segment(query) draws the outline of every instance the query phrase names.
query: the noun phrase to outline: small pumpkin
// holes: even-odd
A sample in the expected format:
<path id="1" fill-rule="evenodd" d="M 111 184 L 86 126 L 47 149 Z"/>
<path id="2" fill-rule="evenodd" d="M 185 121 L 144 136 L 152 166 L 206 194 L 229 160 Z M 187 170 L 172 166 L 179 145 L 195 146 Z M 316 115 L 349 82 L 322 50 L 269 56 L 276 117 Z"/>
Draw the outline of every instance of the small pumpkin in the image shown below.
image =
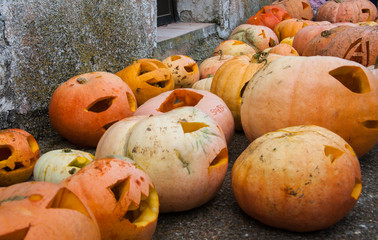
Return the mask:
<path id="1" fill-rule="evenodd" d="M 193 89 L 202 90 L 210 91 L 211 87 L 212 79 L 213 81 L 213 76 L 209 76 L 211 77 L 201 79 L 192 86 Z"/>
<path id="2" fill-rule="evenodd" d="M 185 106 L 192 106 L 200 109 L 206 113 L 216 121 L 224 133 L 227 143 L 230 144 L 234 134 L 234 120 L 231 112 L 224 101 L 219 97 L 209 91 L 199 90 L 187 88 L 177 89 L 163 93 L 149 100 L 143 104 L 135 111 L 134 115 L 159 115 L 177 108 Z"/>
<path id="3" fill-rule="evenodd" d="M 161 61 L 171 70 L 171 71 L 175 84 L 175 88 L 183 88 L 190 87 L 196 82 L 200 79 L 200 74 L 198 66 L 194 59 L 188 56 L 182 55 L 173 55 L 168 57 Z"/>
<path id="4" fill-rule="evenodd" d="M 234 29 L 230 34 L 229 39 L 238 40 L 246 43 L 254 48 L 256 52 L 262 51 L 267 48 L 274 46 L 279 43 L 279 39 L 273 30 L 266 26 L 247 24 L 241 24 Z"/>
<path id="5" fill-rule="evenodd" d="M 377 8 L 371 1 L 365 0 L 330 0 L 325 3 L 318 9 L 316 17 L 315 16 L 316 21 L 324 21 L 324 20 L 335 23 L 338 22 L 350 22 L 354 23 L 368 21 L 374 21 L 377 16 Z"/>
<path id="6" fill-rule="evenodd" d="M 248 139 L 252 141 L 265 133 L 290 126 L 301 125 L 316 125 L 327 128 L 344 138 L 352 147 L 360 158 L 378 142 L 378 82 L 371 72 L 362 65 L 356 62 L 336 57 L 324 56 L 303 57 L 299 56 L 287 56 L 274 61 L 256 73 L 246 87 L 243 96 L 240 113 L 244 132 Z"/>
<path id="7" fill-rule="evenodd" d="M 120 78 L 114 74 L 106 72 L 92 72 L 79 75 L 72 78 L 61 84 L 54 92 L 49 105 L 49 115 L 50 121 L 54 129 L 62 136 L 72 143 L 80 146 L 95 147 L 102 135 L 111 124 L 125 117 L 132 115 L 135 110 L 137 105 L 135 97 L 129 86 Z"/>
<path id="8" fill-rule="evenodd" d="M 242 41 L 229 39 L 229 40 L 222 41 L 214 50 L 214 57 L 215 55 L 216 57 L 221 50 L 223 54 L 227 55 L 238 56 L 247 54 L 256 53 L 255 49 L 253 47 Z"/>
<path id="9" fill-rule="evenodd" d="M 264 52 L 268 52 L 273 54 L 277 54 L 285 56 L 299 56 L 299 55 L 295 48 L 288 44 L 284 43 L 281 43 L 271 48 L 265 49 Z"/>
<path id="10" fill-rule="evenodd" d="M 306 232 L 324 229 L 336 223 L 350 212 L 358 200 L 362 191 L 361 172 L 358 159 L 352 148 L 344 139 L 327 129 L 317 126 L 309 125 L 307 126 L 296 126 L 284 128 L 264 134 L 249 145 L 236 160 L 232 169 L 232 190 L 239 205 L 247 214 L 263 223 L 274 227 L 297 232 Z"/>
<path id="11" fill-rule="evenodd" d="M 35 181 L 45 181 L 54 183 L 58 183 L 63 180 L 74 174 L 87 164 L 93 161 L 94 157 L 92 154 L 80 150 L 68 149 L 59 149 L 57 150 L 52 150 L 43 154 L 38 160 L 34 168 L 33 172 L 33 176 Z"/>
<path id="12" fill-rule="evenodd" d="M 312 8 L 310 2 L 307 0 L 276 0 L 271 3 L 272 6 L 279 7 L 285 10 L 289 13 L 292 18 L 302 19 L 305 20 L 309 20 L 313 19 L 314 16 Z"/>
<path id="13" fill-rule="evenodd" d="M 21 182 L 26 181 L 30 178 L 33 172 L 33 169 L 40 155 L 38 143 L 32 135 L 24 130 L 20 129 L 5 129 L 0 131 L 0 187 L 8 186 L 17 183 Z"/>
<path id="14" fill-rule="evenodd" d="M 160 61 L 156 59 L 140 59 L 135 62 L 121 70 L 116 73 L 123 81 L 129 85 L 131 89 L 135 96 L 138 105 L 142 104 L 150 98 L 156 96 L 161 93 L 170 90 L 174 89 L 175 84 L 173 76 L 169 68 L 165 64 Z"/>
<path id="15" fill-rule="evenodd" d="M 272 6 L 264 6 L 253 16 L 249 18 L 246 22 L 248 24 L 257 25 L 261 25 L 266 26 L 272 29 L 273 30 L 275 25 L 281 21 L 287 19 L 291 18 L 290 14 L 285 10 L 284 9 Z"/>
<path id="16" fill-rule="evenodd" d="M 108 157 L 93 161 L 81 169 L 78 173 L 71 176 L 62 182 L 63 185 L 81 198 L 83 202 L 87 204 L 92 211 L 98 223 L 100 230 L 102 239 L 151 239 L 156 227 L 159 210 L 159 199 L 153 184 L 149 176 L 142 170 L 133 164 L 131 160 L 126 158 Z"/>
<path id="17" fill-rule="evenodd" d="M 195 107 L 184 106 L 159 115 L 149 117 L 145 115 L 143 119 L 139 120 L 134 119 L 131 121 L 127 118 L 117 123 L 111 127 L 100 141 L 96 151 L 96 159 L 111 154 L 123 155 L 133 160 L 151 177 L 159 196 L 160 212 L 175 212 L 189 210 L 203 205 L 215 196 L 220 188 L 226 175 L 228 163 L 228 155 L 227 144 L 222 131 L 216 122 L 206 113 Z"/>
<path id="18" fill-rule="evenodd" d="M 200 79 L 207 78 L 211 75 L 213 76 L 216 74 L 215 73 L 221 65 L 234 57 L 233 55 L 225 55 L 221 49 L 217 54 L 218 55 L 207 58 L 199 65 Z"/>

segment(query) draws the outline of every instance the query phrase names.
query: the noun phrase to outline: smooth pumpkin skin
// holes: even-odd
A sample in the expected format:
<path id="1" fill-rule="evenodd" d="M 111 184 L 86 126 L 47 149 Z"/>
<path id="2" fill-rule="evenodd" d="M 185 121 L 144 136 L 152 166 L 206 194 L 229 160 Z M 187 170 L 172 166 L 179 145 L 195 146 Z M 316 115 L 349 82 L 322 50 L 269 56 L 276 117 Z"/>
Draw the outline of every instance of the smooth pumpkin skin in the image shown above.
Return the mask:
<path id="1" fill-rule="evenodd" d="M 40 153 L 38 144 L 34 137 L 29 133 L 21 129 L 14 128 L 12 129 L 8 129 L 0 130 L 0 187 L 10 186 L 10 185 L 26 181 L 31 177 L 35 165 L 40 156 Z"/>
<path id="2" fill-rule="evenodd" d="M 309 1 L 307 0 L 276 0 L 271 3 L 272 6 L 279 7 L 284 9 L 289 13 L 292 18 L 296 18 L 300 19 L 309 20 L 313 19 L 313 13 L 311 5 Z"/>
<path id="3" fill-rule="evenodd" d="M 218 56 L 219 51 L 222 51 L 223 54 L 228 55 L 237 56 L 249 54 L 255 54 L 256 50 L 251 46 L 244 42 L 239 40 L 229 39 L 228 40 L 222 41 L 214 50 L 214 56 Z"/>
<path id="4" fill-rule="evenodd" d="M 200 75 L 200 79 L 208 78 L 210 76 L 214 76 L 216 72 L 222 64 L 226 62 L 234 57 L 233 55 L 225 55 L 221 50 L 219 54 L 218 52 L 218 55 L 210 57 L 204 60 L 199 66 Z"/>
<path id="5" fill-rule="evenodd" d="M 271 6 L 263 6 L 255 15 L 249 18 L 246 22 L 247 24 L 260 25 L 266 26 L 272 29 L 273 30 L 275 25 L 281 21 L 284 20 L 291 18 L 290 14 L 287 11 L 282 8 Z"/>
<path id="6" fill-rule="evenodd" d="M 316 126 L 293 126 L 264 134 L 249 145 L 236 160 L 233 166 L 231 179 L 233 193 L 240 207 L 250 216 L 267 225 L 295 232 L 306 232 L 324 229 L 334 224 L 347 215 L 356 203 L 361 193 L 362 186 L 359 162 L 351 147 L 338 135 L 324 128 Z"/>
<path id="7" fill-rule="evenodd" d="M 376 19 L 377 15 L 377 8 L 371 1 L 361 0 L 334 0 L 330 1 L 326 1 L 323 5 L 319 7 L 315 19 L 317 21 L 327 21 L 335 23 L 338 22 L 350 22 L 354 23 L 368 21 L 372 21 Z"/>
<path id="8" fill-rule="evenodd" d="M 362 65 L 352 61 L 330 56 L 316 56 L 310 57 L 288 56 L 276 60 L 255 74 L 247 86 L 243 95 L 241 110 L 241 120 L 244 132 L 249 140 L 252 141 L 265 133 L 289 126 L 313 124 L 327 128 L 344 138 L 352 147 L 360 158 L 368 152 L 378 140 L 378 82 L 369 70 Z"/>
<path id="9" fill-rule="evenodd" d="M 143 104 L 135 111 L 134 116 L 141 115 L 159 115 L 174 109 L 184 106 L 192 106 L 200 109 L 213 118 L 218 124 L 224 133 L 227 143 L 230 144 L 234 134 L 235 127 L 233 115 L 223 100 L 219 97 L 209 91 L 199 90 L 188 88 L 184 88 L 180 89 L 165 92 L 149 100 Z"/>
<path id="10" fill-rule="evenodd" d="M 235 126 L 235 130 L 241 131 L 242 129 L 240 117 L 240 107 L 242 99 L 242 95 L 246 84 L 258 70 L 262 67 L 267 63 L 277 58 L 281 57 L 281 55 L 273 54 L 269 54 L 266 56 L 251 54 L 242 56 L 236 57 L 230 60 L 221 66 L 218 70 L 213 78 L 210 91 L 220 97 L 225 102 L 232 113 L 234 118 Z"/>
<path id="11" fill-rule="evenodd" d="M 201 79 L 192 86 L 193 89 L 202 90 L 210 91 L 211 85 L 213 78 L 213 76 L 210 77 Z"/>
<path id="12" fill-rule="evenodd" d="M 81 198 L 91 209 L 98 223 L 101 233 L 102 239 L 151 239 L 155 231 L 159 212 L 159 203 L 158 196 L 150 177 L 130 160 L 125 157 L 104 157 L 106 158 L 97 159 L 84 167 L 78 172 L 60 183 Z"/>
<path id="13" fill-rule="evenodd" d="M 263 50 L 272 54 L 277 54 L 285 56 L 299 56 L 299 55 L 295 48 L 288 44 L 284 43 L 281 43 L 271 48 Z"/>
<path id="14" fill-rule="evenodd" d="M 109 125 L 128 116 L 132 115 L 137 106 L 136 98 L 128 85 L 119 77 L 114 74 L 106 72 L 90 72 L 73 77 L 60 85 L 54 92 L 49 104 L 49 115 L 50 121 L 54 129 L 61 135 L 73 144 L 80 146 L 95 147 Z"/>
<path id="15" fill-rule="evenodd" d="M 307 26 L 316 25 L 320 24 L 319 23 L 309 20 L 305 20 L 294 18 L 293 18 L 282 21 L 275 26 L 274 31 L 280 41 L 288 37 L 294 37 L 295 39 L 295 36 L 299 30 Z"/>

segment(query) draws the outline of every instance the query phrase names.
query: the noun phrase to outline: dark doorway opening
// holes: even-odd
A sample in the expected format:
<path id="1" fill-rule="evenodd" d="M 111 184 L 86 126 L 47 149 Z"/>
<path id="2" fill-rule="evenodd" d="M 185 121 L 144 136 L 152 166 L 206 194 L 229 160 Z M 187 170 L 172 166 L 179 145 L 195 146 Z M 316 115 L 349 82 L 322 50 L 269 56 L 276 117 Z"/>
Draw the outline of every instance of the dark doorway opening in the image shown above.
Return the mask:
<path id="1" fill-rule="evenodd" d="M 168 24 L 177 21 L 176 4 L 175 0 L 157 0 L 157 26 L 160 26 Z"/>

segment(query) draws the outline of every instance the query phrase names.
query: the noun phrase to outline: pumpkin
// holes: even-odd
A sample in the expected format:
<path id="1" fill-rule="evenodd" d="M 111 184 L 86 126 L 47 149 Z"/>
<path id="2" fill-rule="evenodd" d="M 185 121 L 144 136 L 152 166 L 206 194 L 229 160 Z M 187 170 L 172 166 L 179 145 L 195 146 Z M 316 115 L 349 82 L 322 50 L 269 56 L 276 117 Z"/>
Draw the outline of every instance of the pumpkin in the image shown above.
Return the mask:
<path id="1" fill-rule="evenodd" d="M 235 129 L 239 131 L 242 130 L 241 122 L 240 117 L 240 109 L 241 101 L 245 86 L 252 77 L 264 64 L 273 60 L 276 58 L 281 57 L 281 55 L 263 53 L 261 54 L 250 54 L 242 56 L 236 57 L 223 64 L 218 70 L 213 78 L 210 91 L 218 96 L 226 103 L 232 114 L 234 118 Z"/>
<path id="2" fill-rule="evenodd" d="M 4 188 L 0 188 L 0 239 L 100 239 L 100 232 L 95 218 L 92 212 L 85 203 L 68 189 L 56 184 L 45 182 L 30 182 L 30 181 L 12 185 Z M 84 235 L 77 233 L 85 231 Z"/>
<path id="3" fill-rule="evenodd" d="M 238 40 L 246 43 L 254 48 L 256 52 L 258 52 L 270 47 L 274 46 L 280 42 L 273 30 L 268 27 L 264 26 L 247 24 L 241 24 L 234 29 L 230 34 L 229 39 Z"/>
<path id="4" fill-rule="evenodd" d="M 2 187 L 25 181 L 29 179 L 32 174 L 34 166 L 40 155 L 38 143 L 32 135 L 24 130 L 14 128 L 16 129 L 8 129 L 0 130 L 0 186 Z"/>
<path id="5" fill-rule="evenodd" d="M 121 79 L 129 85 L 136 98 L 137 104 L 140 105 L 142 104 L 150 98 L 158 95 L 163 92 L 174 89 L 175 84 L 173 76 L 170 69 L 166 65 L 160 61 L 156 59 L 140 59 L 135 62 L 121 70 L 116 73 Z"/>
<path id="6" fill-rule="evenodd" d="M 50 121 L 54 129 L 62 136 L 72 143 L 80 146 L 95 147 L 102 135 L 111 124 L 125 117 L 132 115 L 136 108 L 136 100 L 134 95 L 129 86 L 114 74 L 106 72 L 92 72 L 79 75 L 72 78 L 61 84 L 54 92 L 49 105 L 49 115 Z"/>
<path id="7" fill-rule="evenodd" d="M 298 56 L 288 56 L 274 61 L 255 74 L 247 86 L 243 95 L 241 107 L 241 120 L 244 132 L 248 139 L 252 141 L 265 133 L 289 126 L 312 124 L 327 128 L 344 138 L 352 147 L 360 158 L 375 145 L 378 140 L 378 82 L 367 68 L 356 62 L 335 57 L 325 56 L 302 57 Z"/>
<path id="8" fill-rule="evenodd" d="M 295 37 L 295 36 L 299 30 L 307 26 L 315 25 L 319 24 L 315 22 L 310 20 L 305 20 L 294 18 L 292 18 L 282 21 L 275 26 L 274 31 L 277 36 L 280 40 L 280 41 L 288 37 Z"/>
<path id="9" fill-rule="evenodd" d="M 96 159 L 110 154 L 125 155 L 136 162 L 151 178 L 159 196 L 160 212 L 177 212 L 192 209 L 200 206 L 211 200 L 216 194 L 220 188 L 226 175 L 228 163 L 228 155 L 227 144 L 221 129 L 211 117 L 198 108 L 186 106 L 174 109 L 163 114 L 147 117 L 141 120 L 135 120 L 130 121 L 126 118 L 110 128 L 100 141 L 96 149 Z"/>
<path id="10" fill-rule="evenodd" d="M 294 36 L 290 36 L 292 37 L 287 37 L 281 40 L 280 43 L 285 43 L 290 45 L 293 46 Z"/>
<path id="11" fill-rule="evenodd" d="M 273 30 L 275 25 L 281 21 L 287 19 L 291 18 L 290 14 L 285 10 L 284 9 L 272 6 L 264 6 L 253 16 L 249 18 L 246 22 L 248 24 L 257 25 L 261 25 L 266 26 L 272 29 Z"/>
<path id="12" fill-rule="evenodd" d="M 210 75 L 210 77 L 201 79 L 192 86 L 193 89 L 202 90 L 210 91 L 211 85 L 213 78 L 214 77 Z"/>
<path id="13" fill-rule="evenodd" d="M 62 184 L 77 195 L 89 206 L 97 220 L 101 233 L 102 239 L 151 239 L 156 227 L 159 210 L 159 202 L 157 193 L 149 176 L 142 170 L 133 164 L 130 159 L 124 158 L 109 157 L 93 161 L 84 167 L 77 173 L 64 180 Z"/>
<path id="14" fill-rule="evenodd" d="M 69 149 L 60 149 L 56 150 L 52 150 L 45 153 L 40 157 L 35 165 L 33 172 L 33 176 L 35 181 L 45 181 L 54 183 L 58 183 L 64 179 L 74 174 L 94 159 L 94 156 L 90 153 L 79 150 Z"/>
<path id="15" fill-rule="evenodd" d="M 329 43 L 319 55 L 340 57 L 349 60 L 357 62 L 365 66 L 369 66 L 374 64 L 375 60 L 378 55 L 378 47 L 378 25 L 373 26 L 362 26 L 349 28 L 337 34 Z"/>
<path id="16" fill-rule="evenodd" d="M 284 43 L 281 43 L 271 48 L 265 49 L 264 52 L 268 52 L 273 54 L 277 54 L 287 56 L 299 56 L 299 55 L 295 48 L 288 44 Z"/>
<path id="17" fill-rule="evenodd" d="M 351 26 L 347 25 L 340 25 L 342 26 L 333 27 L 328 30 L 321 31 L 321 32 L 317 34 L 317 35 L 307 42 L 303 48 L 302 53 L 303 56 L 313 56 L 320 55 L 327 47 L 331 40 L 341 32 L 349 28 L 351 28 Z"/>
<path id="18" fill-rule="evenodd" d="M 200 109 L 206 113 L 216 121 L 224 133 L 227 143 L 231 143 L 232 138 L 234 134 L 234 117 L 224 101 L 216 95 L 208 91 L 192 89 L 188 88 L 177 89 L 163 93 L 149 100 L 143 104 L 135 111 L 134 115 L 156 115 L 164 113 L 183 106 L 192 106 Z"/>
<path id="19" fill-rule="evenodd" d="M 247 54 L 256 53 L 255 49 L 251 46 L 244 42 L 238 40 L 234 40 L 230 39 L 228 40 L 222 41 L 214 50 L 214 56 L 217 56 L 219 52 L 220 51 L 221 51 L 226 55 L 238 56 Z"/>
<path id="20" fill-rule="evenodd" d="M 302 54 L 304 49 L 308 43 L 322 32 L 337 27 L 341 25 L 345 25 L 356 26 L 352 23 L 338 23 L 333 24 L 329 24 L 311 25 L 303 28 L 299 30 L 296 34 L 294 39 L 293 40 L 292 45 L 297 51 L 301 56 Z"/>
<path id="21" fill-rule="evenodd" d="M 199 69 L 197 64 L 191 57 L 183 55 L 174 55 L 169 57 L 168 57 L 161 61 L 171 70 L 171 71 L 175 84 L 175 88 L 190 87 L 196 82 L 200 79 L 200 74 Z"/>
<path id="22" fill-rule="evenodd" d="M 336 223 L 350 212 L 358 200 L 362 190 L 361 173 L 358 159 L 349 144 L 338 135 L 324 128 L 316 126 L 293 126 L 264 134 L 249 145 L 236 160 L 232 169 L 232 189 L 239 206 L 250 216 L 267 225 L 296 232 L 306 232 L 324 229 Z"/>
<path id="23" fill-rule="evenodd" d="M 323 4 L 318 10 L 316 17 L 315 16 L 316 21 L 323 21 L 325 20 L 331 22 L 352 22 L 354 23 L 366 21 L 375 20 L 377 16 L 377 9 L 375 5 L 371 2 L 367 0 L 330 0 Z"/>
<path id="24" fill-rule="evenodd" d="M 234 57 L 233 55 L 224 55 L 222 50 L 220 50 L 219 53 L 216 53 L 220 55 L 218 55 L 207 58 L 199 65 L 200 79 L 208 78 L 211 74 L 213 76 L 216 74 L 215 73 L 221 65 Z"/>
<path id="25" fill-rule="evenodd" d="M 310 20 L 314 17 L 312 8 L 310 2 L 307 0 L 276 0 L 271 3 L 271 6 L 279 7 L 285 10 L 289 13 L 292 18 L 304 19 L 305 20 Z"/>

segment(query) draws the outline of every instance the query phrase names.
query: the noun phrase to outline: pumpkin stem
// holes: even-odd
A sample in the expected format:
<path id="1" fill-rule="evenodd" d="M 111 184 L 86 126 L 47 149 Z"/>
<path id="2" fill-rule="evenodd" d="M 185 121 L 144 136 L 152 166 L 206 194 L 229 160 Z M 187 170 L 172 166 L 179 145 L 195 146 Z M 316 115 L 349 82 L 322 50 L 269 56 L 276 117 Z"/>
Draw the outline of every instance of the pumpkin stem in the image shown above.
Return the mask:
<path id="1" fill-rule="evenodd" d="M 341 3 L 345 1 L 343 0 L 334 0 L 334 2 L 339 3 Z"/>
<path id="2" fill-rule="evenodd" d="M 323 37 L 327 37 L 331 35 L 331 31 L 327 30 L 323 31 L 321 33 L 322 38 Z"/>
<path id="3" fill-rule="evenodd" d="M 221 50 L 217 50 L 219 51 L 215 52 L 215 54 L 219 54 L 220 55 L 219 60 L 223 60 L 223 51 Z"/>
<path id="4" fill-rule="evenodd" d="M 257 59 L 256 60 L 258 63 L 267 62 L 267 58 L 269 53 L 267 52 L 259 52 L 253 55 L 253 59 Z"/>
<path id="5" fill-rule="evenodd" d="M 62 152 L 67 153 L 68 153 L 73 151 L 69 148 L 66 148 L 62 150 Z"/>
<path id="6" fill-rule="evenodd" d="M 88 79 L 87 79 L 83 77 L 78 77 L 76 81 L 80 84 L 84 84 L 88 82 Z"/>
<path id="7" fill-rule="evenodd" d="M 378 56 L 376 56 L 375 64 L 374 65 L 374 69 L 377 69 L 378 67 Z"/>

